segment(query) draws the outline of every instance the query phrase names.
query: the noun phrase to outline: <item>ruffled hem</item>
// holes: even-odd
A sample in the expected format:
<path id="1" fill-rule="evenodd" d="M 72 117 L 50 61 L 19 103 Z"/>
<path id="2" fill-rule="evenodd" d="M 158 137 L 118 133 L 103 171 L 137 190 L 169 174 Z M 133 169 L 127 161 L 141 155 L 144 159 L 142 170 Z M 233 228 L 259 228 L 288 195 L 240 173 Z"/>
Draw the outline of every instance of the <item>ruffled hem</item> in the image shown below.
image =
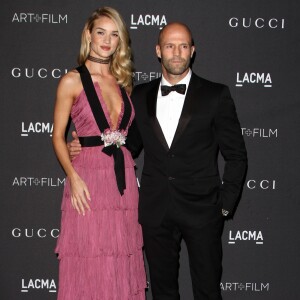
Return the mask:
<path id="1" fill-rule="evenodd" d="M 66 256 L 81 257 L 87 257 L 91 258 L 105 255 L 108 256 L 129 256 L 142 249 L 143 245 L 142 231 L 141 226 L 138 222 L 138 212 L 136 208 L 135 210 L 97 210 L 87 212 L 85 216 L 79 215 L 76 210 L 62 212 L 62 217 L 61 232 L 57 242 L 57 246 L 55 252 L 59 254 L 59 259 Z"/>
<path id="2" fill-rule="evenodd" d="M 58 300 L 145 300 L 146 279 L 142 251 L 140 251 L 134 255 L 118 257 L 110 256 L 103 256 L 95 258 L 63 257 L 60 261 L 60 267 Z"/>

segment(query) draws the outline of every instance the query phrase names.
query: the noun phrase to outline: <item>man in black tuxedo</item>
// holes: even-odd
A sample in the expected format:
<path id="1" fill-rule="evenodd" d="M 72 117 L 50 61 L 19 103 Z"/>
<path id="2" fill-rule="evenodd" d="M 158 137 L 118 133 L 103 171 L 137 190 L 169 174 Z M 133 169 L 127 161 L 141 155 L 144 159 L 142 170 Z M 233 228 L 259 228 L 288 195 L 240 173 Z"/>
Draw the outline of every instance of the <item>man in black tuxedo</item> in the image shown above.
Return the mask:
<path id="1" fill-rule="evenodd" d="M 247 164 L 247 156 L 240 126 L 228 87 L 200 78 L 189 69 L 190 62 L 195 49 L 192 43 L 192 36 L 188 27 L 180 23 L 170 23 L 161 30 L 156 51 L 162 66 L 162 78 L 135 87 L 132 96 L 136 114 L 136 124 L 131 128 L 139 131 L 144 150 L 144 165 L 142 173 L 139 206 L 139 220 L 143 228 L 145 250 L 150 272 L 150 282 L 154 300 L 179 300 L 178 283 L 179 255 L 181 239 L 185 240 L 188 252 L 194 299 L 221 300 L 220 284 L 222 269 L 222 251 L 221 238 L 224 216 L 232 214 L 241 192 Z M 225 166 L 222 183 L 219 174 L 217 159 L 220 149 L 225 161 Z M 134 152 L 138 150 L 139 142 L 133 148 L 130 133 L 128 143 Z"/>
<path id="2" fill-rule="evenodd" d="M 139 206 L 139 220 L 142 225 L 146 255 L 149 266 L 151 287 L 154 300 L 180 300 L 178 284 L 179 256 L 181 240 L 185 240 L 188 251 L 194 298 L 198 300 L 222 300 L 220 286 L 222 267 L 222 249 L 221 238 L 225 216 L 232 214 L 239 198 L 247 166 L 247 156 L 240 126 L 228 87 L 199 77 L 190 70 L 190 62 L 195 49 L 192 43 L 192 36 L 188 27 L 180 23 L 172 23 L 165 26 L 160 32 L 156 52 L 161 61 L 163 77 L 135 87 L 132 96 L 137 118 L 131 127 L 126 143 L 133 154 L 144 148 L 144 165 L 142 173 Z M 219 151 L 224 156 L 225 166 L 222 183 L 220 178 L 217 159 Z"/>

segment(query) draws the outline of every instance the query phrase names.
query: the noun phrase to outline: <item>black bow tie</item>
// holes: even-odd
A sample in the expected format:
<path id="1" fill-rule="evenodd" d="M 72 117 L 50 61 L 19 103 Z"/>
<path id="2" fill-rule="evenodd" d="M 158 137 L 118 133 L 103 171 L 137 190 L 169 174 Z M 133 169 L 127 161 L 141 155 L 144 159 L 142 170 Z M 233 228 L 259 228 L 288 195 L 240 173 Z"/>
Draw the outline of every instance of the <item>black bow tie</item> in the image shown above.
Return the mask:
<path id="1" fill-rule="evenodd" d="M 172 91 L 176 91 L 176 92 L 184 95 L 186 90 L 186 84 L 179 84 L 171 86 L 162 85 L 161 88 L 161 92 L 162 96 L 166 96 L 167 95 Z"/>

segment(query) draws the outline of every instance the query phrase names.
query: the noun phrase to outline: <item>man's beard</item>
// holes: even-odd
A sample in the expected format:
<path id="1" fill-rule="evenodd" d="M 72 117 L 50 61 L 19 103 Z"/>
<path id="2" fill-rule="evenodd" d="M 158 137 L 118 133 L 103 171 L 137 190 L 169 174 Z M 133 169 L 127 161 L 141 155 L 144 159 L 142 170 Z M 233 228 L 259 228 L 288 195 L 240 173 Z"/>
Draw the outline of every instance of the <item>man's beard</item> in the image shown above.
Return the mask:
<path id="1" fill-rule="evenodd" d="M 181 59 L 175 59 L 176 61 L 180 61 L 180 65 L 179 63 L 173 64 L 172 61 L 174 58 L 167 60 L 162 57 L 161 60 L 162 64 L 167 71 L 169 73 L 172 75 L 180 75 L 184 73 L 189 67 L 190 63 L 190 59 L 184 60 L 186 59 L 179 58 Z"/>

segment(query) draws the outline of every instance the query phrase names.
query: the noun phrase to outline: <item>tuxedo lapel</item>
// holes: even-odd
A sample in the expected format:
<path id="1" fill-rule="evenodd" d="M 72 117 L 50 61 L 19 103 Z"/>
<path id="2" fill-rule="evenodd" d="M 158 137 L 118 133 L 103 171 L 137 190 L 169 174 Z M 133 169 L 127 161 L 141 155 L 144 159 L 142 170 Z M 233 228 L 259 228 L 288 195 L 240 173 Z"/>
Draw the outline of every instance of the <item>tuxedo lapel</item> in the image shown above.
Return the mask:
<path id="1" fill-rule="evenodd" d="M 183 133 L 191 118 L 195 107 L 196 105 L 197 98 L 199 98 L 200 91 L 198 90 L 200 89 L 202 84 L 197 80 L 197 76 L 193 73 L 189 84 L 184 103 L 181 115 L 178 124 L 174 137 L 172 142 L 171 147 L 177 142 Z"/>
<path id="2" fill-rule="evenodd" d="M 160 81 L 161 80 L 157 80 L 157 82 L 152 89 L 148 92 L 147 99 L 147 109 L 150 120 L 151 126 L 152 126 L 156 136 L 166 151 L 170 151 L 167 143 L 160 125 L 156 116 L 157 97 Z"/>

